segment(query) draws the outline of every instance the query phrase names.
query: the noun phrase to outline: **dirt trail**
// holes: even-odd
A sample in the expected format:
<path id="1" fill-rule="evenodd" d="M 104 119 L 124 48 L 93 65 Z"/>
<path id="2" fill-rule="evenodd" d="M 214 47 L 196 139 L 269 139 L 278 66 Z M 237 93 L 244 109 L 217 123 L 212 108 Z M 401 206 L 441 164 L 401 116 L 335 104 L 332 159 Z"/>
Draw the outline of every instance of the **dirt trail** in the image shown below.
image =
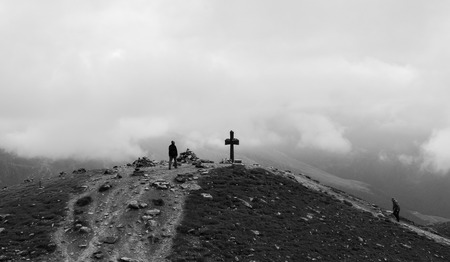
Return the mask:
<path id="1" fill-rule="evenodd" d="M 165 258 L 170 254 L 173 238 L 176 232 L 176 227 L 181 221 L 185 199 L 191 190 L 199 189 L 196 179 L 201 175 L 202 171 L 191 165 L 185 164 L 176 169 L 168 170 L 167 166 L 149 167 L 141 168 L 142 174 L 133 176 L 134 167 L 119 167 L 111 174 L 94 174 L 85 184 L 86 190 L 81 194 L 72 197 L 68 204 L 68 213 L 66 219 L 54 235 L 54 240 L 58 247 L 56 254 L 52 261 L 78 262 L 93 261 L 118 261 L 122 258 L 127 258 L 134 262 L 155 261 L 169 261 Z M 82 233 L 74 227 L 76 200 L 86 196 L 91 196 L 93 200 L 82 214 L 88 225 L 88 232 Z M 161 213 L 152 217 L 151 220 L 156 221 L 156 225 L 149 226 L 145 212 L 154 209 L 159 209 Z M 157 181 L 164 181 L 170 184 L 168 189 L 159 189 L 152 184 Z M 178 183 L 174 180 L 180 173 L 190 177 L 185 183 Z M 133 199 L 142 206 L 138 209 L 131 209 L 128 205 Z M 99 188 L 107 183 L 112 186 L 108 189 L 99 193 Z M 162 200 L 163 204 L 155 204 L 154 200 Z"/>

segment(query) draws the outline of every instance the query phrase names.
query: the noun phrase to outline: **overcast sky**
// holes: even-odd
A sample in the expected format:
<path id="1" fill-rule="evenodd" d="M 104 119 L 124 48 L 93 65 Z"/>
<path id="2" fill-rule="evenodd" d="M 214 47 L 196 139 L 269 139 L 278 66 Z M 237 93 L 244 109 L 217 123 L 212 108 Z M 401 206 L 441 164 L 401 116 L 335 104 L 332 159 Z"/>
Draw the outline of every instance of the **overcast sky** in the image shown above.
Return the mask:
<path id="1" fill-rule="evenodd" d="M 1 0 L 0 9 L 0 147 L 24 156 L 71 157 L 110 157 L 116 159 L 141 156 L 147 152 L 139 145 L 142 140 L 172 137 L 179 137 L 178 145 L 194 147 L 222 147 L 230 128 L 235 131 L 243 146 L 289 146 L 294 150 L 315 149 L 338 154 L 350 154 L 360 150 L 371 150 L 369 141 L 397 150 L 402 159 L 421 156 L 424 163 L 445 172 L 450 166 L 450 35 L 450 1 L 359 1 L 210 1 L 63 1 Z M 401 149 L 414 146 L 421 150 L 415 156 Z"/>

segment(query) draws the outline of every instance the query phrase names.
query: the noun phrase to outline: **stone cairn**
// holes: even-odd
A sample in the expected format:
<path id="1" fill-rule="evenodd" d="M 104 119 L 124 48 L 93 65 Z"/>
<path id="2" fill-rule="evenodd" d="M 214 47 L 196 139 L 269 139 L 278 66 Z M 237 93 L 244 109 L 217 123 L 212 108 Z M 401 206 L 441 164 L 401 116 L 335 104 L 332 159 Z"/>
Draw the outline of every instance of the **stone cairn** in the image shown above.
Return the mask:
<path id="1" fill-rule="evenodd" d="M 201 159 L 197 157 L 195 153 L 188 148 L 185 152 L 180 153 L 180 155 L 177 159 L 178 162 L 181 163 L 190 163 L 193 165 L 194 165 L 199 168 L 203 168 L 206 167 L 202 164 L 205 163 L 214 163 L 213 161 L 209 160 Z"/>
<path id="2" fill-rule="evenodd" d="M 187 148 L 186 152 L 182 152 L 177 159 L 178 162 L 183 163 L 190 163 L 198 161 L 199 159 L 194 152 Z"/>
<path id="3" fill-rule="evenodd" d="M 132 165 L 137 168 L 146 167 L 155 167 L 158 163 L 157 161 L 148 159 L 148 158 L 144 156 L 144 157 L 138 159 L 134 161 Z"/>

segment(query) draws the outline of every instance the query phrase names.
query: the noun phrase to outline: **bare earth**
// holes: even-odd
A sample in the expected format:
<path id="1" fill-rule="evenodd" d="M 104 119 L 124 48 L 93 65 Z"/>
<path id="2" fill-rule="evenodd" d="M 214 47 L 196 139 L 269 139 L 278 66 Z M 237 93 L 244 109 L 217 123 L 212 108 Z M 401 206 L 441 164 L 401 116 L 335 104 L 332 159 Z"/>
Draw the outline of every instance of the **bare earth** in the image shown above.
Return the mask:
<path id="1" fill-rule="evenodd" d="M 85 184 L 86 189 L 84 193 L 77 196 L 73 196 L 67 207 L 67 218 L 54 235 L 54 240 L 58 247 L 56 254 L 51 260 L 72 262 L 79 261 L 168 261 L 166 258 L 170 252 L 173 238 L 176 232 L 176 227 L 180 222 L 183 215 L 183 207 L 186 197 L 190 191 L 199 189 L 196 180 L 206 170 L 200 170 L 189 164 L 185 164 L 176 169 L 168 170 L 167 166 L 141 168 L 143 174 L 136 176 L 132 176 L 135 167 L 118 167 L 113 174 L 107 175 L 103 174 L 93 175 Z M 91 196 L 94 201 L 87 207 L 88 211 L 84 214 L 91 230 L 89 233 L 82 233 L 74 230 L 74 216 L 75 202 L 83 196 Z M 157 221 L 157 228 L 147 227 L 143 218 L 145 211 L 157 208 L 162 212 L 152 218 Z M 194 178 L 184 183 L 178 183 L 173 179 L 179 174 L 192 174 Z M 169 189 L 157 189 L 152 183 L 159 180 L 171 183 Z M 128 208 L 128 203 L 132 200 L 147 204 L 145 208 L 135 209 Z M 98 191 L 101 185 L 106 183 L 112 184 L 111 188 L 103 192 Z M 161 199 L 165 202 L 163 206 L 157 206 L 152 202 L 156 199 Z M 117 174 L 123 178 L 116 178 Z"/>

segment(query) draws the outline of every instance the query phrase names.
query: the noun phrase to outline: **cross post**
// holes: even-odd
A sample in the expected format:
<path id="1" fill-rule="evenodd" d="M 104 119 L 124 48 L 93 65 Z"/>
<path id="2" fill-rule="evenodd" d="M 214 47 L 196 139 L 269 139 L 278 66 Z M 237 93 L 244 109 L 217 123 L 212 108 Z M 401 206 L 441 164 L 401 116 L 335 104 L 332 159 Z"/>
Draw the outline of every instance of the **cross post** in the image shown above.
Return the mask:
<path id="1" fill-rule="evenodd" d="M 234 137 L 234 133 L 231 129 L 230 134 L 230 138 L 227 138 L 225 141 L 225 145 L 230 145 L 230 159 L 233 164 L 234 162 L 234 145 L 239 145 L 239 140 L 235 138 Z"/>

